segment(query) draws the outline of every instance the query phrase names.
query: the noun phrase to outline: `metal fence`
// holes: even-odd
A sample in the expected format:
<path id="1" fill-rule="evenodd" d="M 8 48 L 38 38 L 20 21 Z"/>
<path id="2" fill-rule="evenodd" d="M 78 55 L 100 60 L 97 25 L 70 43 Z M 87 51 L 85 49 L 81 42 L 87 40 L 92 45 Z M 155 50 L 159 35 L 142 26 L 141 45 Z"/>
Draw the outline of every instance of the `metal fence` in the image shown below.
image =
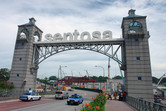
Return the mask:
<path id="1" fill-rule="evenodd" d="M 127 103 L 139 111 L 166 111 L 166 105 L 161 104 L 157 103 L 150 102 L 145 100 L 132 97 L 127 96 L 126 101 Z"/>
<path id="2" fill-rule="evenodd" d="M 3 89 L 3 91 L 1 88 L 0 93 L 0 97 L 5 97 L 18 96 L 25 93 L 25 91 L 24 90 L 20 90 L 10 89 L 5 89 L 7 90 Z"/>
<path id="3" fill-rule="evenodd" d="M 22 90 L 8 89 L 0 89 L 0 102 L 2 100 L 6 100 L 20 98 L 18 97 L 26 92 Z"/>

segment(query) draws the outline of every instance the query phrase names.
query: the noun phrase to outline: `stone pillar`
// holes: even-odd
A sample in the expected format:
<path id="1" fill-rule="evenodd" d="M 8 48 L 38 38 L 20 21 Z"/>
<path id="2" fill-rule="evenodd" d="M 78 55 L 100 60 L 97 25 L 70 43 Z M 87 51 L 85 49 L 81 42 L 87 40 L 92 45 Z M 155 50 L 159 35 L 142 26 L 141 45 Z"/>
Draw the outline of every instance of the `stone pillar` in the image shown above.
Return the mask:
<path id="1" fill-rule="evenodd" d="M 149 37 L 149 32 L 147 31 L 146 20 L 146 16 L 143 16 L 135 15 L 135 10 L 131 9 L 130 11 L 129 9 L 129 16 L 123 18 L 122 25 L 122 31 L 123 37 L 125 40 L 125 57 L 126 70 L 124 71 L 125 77 L 125 87 L 129 97 L 130 96 L 137 98 L 140 98 L 148 100 L 153 100 L 152 82 L 151 65 L 150 60 L 149 45 L 148 40 L 150 36 Z"/>
<path id="2" fill-rule="evenodd" d="M 14 85 L 16 90 L 21 90 L 23 91 L 28 90 L 30 89 L 35 90 L 36 81 L 38 66 L 34 65 L 33 62 L 33 54 L 34 48 L 33 43 L 39 41 L 41 41 L 42 33 L 42 32 L 35 24 L 35 20 L 34 18 L 30 18 L 29 21 L 29 23 L 21 25 L 18 26 L 18 31 L 15 46 L 14 54 L 13 58 L 11 71 L 10 78 L 10 82 L 13 82 Z"/>

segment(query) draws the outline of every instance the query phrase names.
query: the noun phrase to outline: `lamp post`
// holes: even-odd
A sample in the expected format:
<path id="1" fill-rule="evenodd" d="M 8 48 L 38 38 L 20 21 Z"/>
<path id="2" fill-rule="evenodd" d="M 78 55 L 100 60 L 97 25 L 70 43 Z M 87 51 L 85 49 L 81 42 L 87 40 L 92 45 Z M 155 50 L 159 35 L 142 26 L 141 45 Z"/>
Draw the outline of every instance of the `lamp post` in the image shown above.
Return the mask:
<path id="1" fill-rule="evenodd" d="M 60 65 L 58 72 L 58 79 L 62 78 L 62 75 L 63 71 L 62 72 L 62 67 L 68 67 L 66 66 L 62 66 Z M 59 77 L 60 75 L 61 77 Z"/>
<path id="2" fill-rule="evenodd" d="M 103 69 L 103 77 L 105 77 L 105 71 L 104 67 L 95 65 L 95 67 L 99 67 Z"/>
<path id="3" fill-rule="evenodd" d="M 105 71 L 104 67 L 95 65 L 95 67 L 99 67 L 103 69 L 103 77 L 105 77 Z M 100 90 L 101 88 L 101 82 L 100 84 Z M 105 87 L 105 83 L 103 82 L 104 83 L 104 87 Z"/>
<path id="4" fill-rule="evenodd" d="M 68 67 L 66 66 L 61 66 L 60 64 L 58 72 L 58 77 L 57 88 L 59 91 L 59 81 L 62 77 L 62 72 L 63 74 L 62 67 Z"/>

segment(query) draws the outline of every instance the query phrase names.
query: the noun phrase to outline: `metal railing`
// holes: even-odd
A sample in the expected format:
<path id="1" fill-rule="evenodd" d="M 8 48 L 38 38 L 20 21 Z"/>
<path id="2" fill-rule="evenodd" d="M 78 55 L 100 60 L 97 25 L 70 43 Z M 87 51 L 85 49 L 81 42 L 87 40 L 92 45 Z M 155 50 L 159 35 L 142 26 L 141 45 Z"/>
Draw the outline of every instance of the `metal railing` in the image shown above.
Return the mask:
<path id="1" fill-rule="evenodd" d="M 0 101 L 14 99 L 18 99 L 20 95 L 24 93 L 24 91 L 19 91 L 21 90 L 17 91 L 19 90 L 7 89 L 0 89 Z"/>
<path id="2" fill-rule="evenodd" d="M 166 111 L 166 105 L 164 105 L 157 103 L 151 102 L 141 99 L 127 96 L 126 101 L 127 103 L 139 111 Z"/>

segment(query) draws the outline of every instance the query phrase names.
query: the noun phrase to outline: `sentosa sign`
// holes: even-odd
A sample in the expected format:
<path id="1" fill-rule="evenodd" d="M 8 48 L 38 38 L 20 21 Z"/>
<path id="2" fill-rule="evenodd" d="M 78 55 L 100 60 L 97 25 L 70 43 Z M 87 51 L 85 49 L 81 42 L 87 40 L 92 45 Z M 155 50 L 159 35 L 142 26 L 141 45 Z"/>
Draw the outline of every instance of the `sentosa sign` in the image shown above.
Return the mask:
<path id="1" fill-rule="evenodd" d="M 85 41 L 96 40 L 111 39 L 112 39 L 112 31 L 106 30 L 108 31 L 105 31 L 102 33 L 98 31 L 94 31 L 92 34 L 92 35 L 88 32 L 87 31 L 80 33 L 76 30 L 72 33 L 71 32 L 65 33 L 62 35 L 59 33 L 54 34 L 56 35 L 48 34 L 45 35 L 46 41 L 50 42 L 63 41 Z"/>

